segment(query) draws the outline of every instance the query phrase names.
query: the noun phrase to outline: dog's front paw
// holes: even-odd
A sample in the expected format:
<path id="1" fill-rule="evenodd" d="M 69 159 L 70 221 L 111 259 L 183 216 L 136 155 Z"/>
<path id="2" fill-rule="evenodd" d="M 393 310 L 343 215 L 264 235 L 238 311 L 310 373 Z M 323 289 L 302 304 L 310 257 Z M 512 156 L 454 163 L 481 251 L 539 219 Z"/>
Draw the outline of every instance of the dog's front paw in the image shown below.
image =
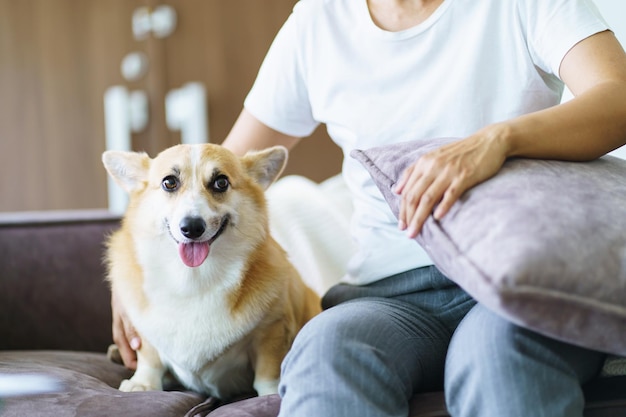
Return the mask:
<path id="1" fill-rule="evenodd" d="M 278 393 L 278 386 L 279 380 L 264 380 L 256 379 L 254 382 L 254 387 L 257 392 L 259 396 L 274 394 Z"/>
<path id="2" fill-rule="evenodd" d="M 115 363 L 123 365 L 123 361 L 118 347 L 116 344 L 112 344 L 108 346 L 107 353 L 107 358 L 111 361 Z"/>
<path id="3" fill-rule="evenodd" d="M 119 390 L 125 392 L 149 391 L 158 390 L 162 390 L 162 387 L 140 381 L 136 381 L 132 379 L 123 380 L 120 385 Z"/>

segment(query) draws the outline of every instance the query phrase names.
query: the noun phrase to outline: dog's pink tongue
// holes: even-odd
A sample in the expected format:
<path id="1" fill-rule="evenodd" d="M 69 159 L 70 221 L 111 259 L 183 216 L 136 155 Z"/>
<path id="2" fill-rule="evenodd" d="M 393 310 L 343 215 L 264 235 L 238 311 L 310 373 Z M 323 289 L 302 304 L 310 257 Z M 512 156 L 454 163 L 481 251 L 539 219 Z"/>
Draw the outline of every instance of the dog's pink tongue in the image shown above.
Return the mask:
<path id="1" fill-rule="evenodd" d="M 197 267 L 201 265 L 207 257 L 209 253 L 210 247 L 208 242 L 194 242 L 190 243 L 179 243 L 179 254 L 184 264 L 189 267 Z"/>

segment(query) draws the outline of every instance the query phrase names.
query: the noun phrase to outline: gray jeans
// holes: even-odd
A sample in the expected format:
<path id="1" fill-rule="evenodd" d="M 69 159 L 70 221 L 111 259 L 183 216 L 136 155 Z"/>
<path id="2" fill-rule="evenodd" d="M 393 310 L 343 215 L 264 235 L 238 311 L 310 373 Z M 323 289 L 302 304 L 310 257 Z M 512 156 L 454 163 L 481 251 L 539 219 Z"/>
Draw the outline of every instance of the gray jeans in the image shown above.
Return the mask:
<path id="1" fill-rule="evenodd" d="M 282 398 L 280 417 L 332 417 L 407 416 L 409 399 L 415 393 L 443 389 L 445 376 L 446 401 L 453 417 L 529 417 L 582 417 L 583 399 L 580 384 L 595 375 L 602 365 L 604 355 L 548 339 L 509 323 L 481 306 L 434 267 L 425 267 L 399 274 L 365 286 L 336 285 L 323 298 L 324 311 L 305 326 L 297 337 L 283 364 L 279 391 Z"/>

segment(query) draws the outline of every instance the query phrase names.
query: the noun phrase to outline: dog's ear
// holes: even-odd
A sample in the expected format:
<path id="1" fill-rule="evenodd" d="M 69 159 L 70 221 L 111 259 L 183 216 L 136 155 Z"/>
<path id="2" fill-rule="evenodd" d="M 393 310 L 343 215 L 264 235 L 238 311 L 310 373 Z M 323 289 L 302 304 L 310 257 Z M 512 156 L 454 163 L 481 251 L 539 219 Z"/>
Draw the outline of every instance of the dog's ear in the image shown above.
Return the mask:
<path id="1" fill-rule="evenodd" d="M 105 151 L 102 156 L 102 161 L 107 171 L 119 186 L 129 193 L 144 188 L 147 180 L 148 172 L 150 163 L 150 159 L 147 154 L 135 152 L 115 151 Z"/>
<path id="2" fill-rule="evenodd" d="M 288 153 L 287 149 L 282 146 L 274 146 L 261 151 L 249 151 L 242 159 L 243 164 L 247 171 L 263 189 L 267 189 L 279 176 L 282 172 L 287 163 Z"/>

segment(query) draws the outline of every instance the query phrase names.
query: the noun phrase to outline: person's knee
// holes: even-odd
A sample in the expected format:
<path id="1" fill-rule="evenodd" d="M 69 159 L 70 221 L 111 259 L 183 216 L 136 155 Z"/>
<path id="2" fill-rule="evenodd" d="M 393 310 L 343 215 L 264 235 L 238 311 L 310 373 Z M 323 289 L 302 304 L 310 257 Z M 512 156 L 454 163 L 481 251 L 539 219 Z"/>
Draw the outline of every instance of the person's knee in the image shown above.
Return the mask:
<path id="1" fill-rule="evenodd" d="M 475 307 L 460 324 L 452 338 L 447 355 L 444 376 L 446 396 L 455 399 L 472 387 L 478 387 L 483 379 L 487 377 L 484 373 L 491 369 L 492 361 L 499 354 L 502 345 L 509 343 L 504 341 L 512 336 L 505 327 L 497 330 L 484 320 L 485 312 L 479 307 Z M 499 327 L 499 322 L 494 324 Z"/>
<path id="2" fill-rule="evenodd" d="M 288 372 L 295 361 L 299 367 L 308 366 L 317 367 L 321 366 L 320 359 L 325 361 L 342 356 L 342 352 L 349 343 L 351 333 L 355 333 L 357 324 L 352 322 L 352 313 L 343 306 L 339 306 L 334 309 L 325 310 L 309 321 L 298 333 L 283 363 L 283 373 Z"/>
<path id="3" fill-rule="evenodd" d="M 446 362 L 445 379 L 446 402 L 453 416 L 525 416 L 529 413 L 539 416 L 579 416 L 582 412 L 583 399 L 580 383 L 598 367 L 598 354 L 548 338 L 513 324 L 481 306 L 477 306 L 462 321 L 451 341 Z"/>
<path id="4" fill-rule="evenodd" d="M 484 307 L 479 305 L 472 310 L 461 323 L 452 339 L 449 349 L 446 368 L 450 374 L 454 375 L 456 369 L 471 368 L 484 373 L 499 372 L 502 368 L 524 370 L 531 362 L 537 366 L 545 366 L 564 371 L 571 369 L 583 381 L 590 372 L 584 370 L 588 368 L 593 371 L 601 361 L 602 355 L 588 350 L 558 341 L 512 323 Z M 571 366 L 579 363 L 582 357 L 591 366 Z"/>
<path id="5" fill-rule="evenodd" d="M 308 398 L 326 398 L 329 391 L 348 404 L 356 398 L 367 398 L 371 409 L 370 414 L 375 415 L 374 410 L 378 410 L 378 415 L 405 415 L 408 411 L 408 400 L 418 379 L 420 359 L 412 350 L 424 351 L 413 346 L 416 339 L 414 332 L 408 330 L 410 317 L 403 304 L 383 299 L 364 298 L 343 303 L 324 311 L 313 319 L 302 329 L 283 363 L 279 393 L 291 405 L 304 395 Z"/>
<path id="6" fill-rule="evenodd" d="M 446 366 L 447 371 L 453 372 L 457 369 L 471 368 L 479 371 L 490 367 L 488 365 L 497 361 L 500 356 L 507 355 L 518 348 L 520 341 L 518 327 L 499 317 L 482 306 L 475 306 L 461 323 L 453 336 L 449 347 Z"/>
<path id="7" fill-rule="evenodd" d="M 324 380 L 328 383 L 342 383 L 351 378 L 350 374 L 361 368 L 353 363 L 368 352 L 354 352 L 355 346 L 359 345 L 361 321 L 355 317 L 360 308 L 360 302 L 352 302 L 347 305 L 340 305 L 324 311 L 309 321 L 301 330 L 296 337 L 292 346 L 282 364 L 279 392 L 283 397 L 287 390 L 293 390 L 294 386 L 301 390 L 303 385 L 308 385 L 311 392 L 323 390 Z"/>
<path id="8" fill-rule="evenodd" d="M 407 397 L 410 393 L 410 385 L 399 376 L 395 366 L 394 352 L 389 349 L 390 345 L 398 346 L 402 343 L 387 342 L 384 328 L 387 323 L 387 333 L 398 333 L 390 329 L 388 312 L 393 309 L 383 302 L 367 299 L 361 299 L 340 304 L 324 311 L 307 323 L 297 336 L 292 347 L 283 363 L 279 392 L 282 398 L 281 412 L 285 415 L 331 415 L 331 410 L 345 416 L 354 413 L 360 416 L 379 415 L 402 416 L 408 413 Z"/>
<path id="9" fill-rule="evenodd" d="M 483 386 L 490 381 L 497 381 L 514 383 L 531 362 L 538 366 L 542 364 L 554 364 L 560 361 L 560 357 L 563 352 L 559 347 L 560 343 L 552 340 L 514 324 L 482 306 L 478 305 L 471 311 L 460 324 L 451 341 L 446 360 L 446 389 L 452 391 L 474 384 L 479 384 Z"/>
<path id="10" fill-rule="evenodd" d="M 332 374 L 339 378 L 352 379 L 356 374 L 370 386 L 376 386 L 370 381 L 376 381 L 409 396 L 414 388 L 440 386 L 443 377 L 442 370 L 445 358 L 445 352 L 450 336 L 445 326 L 408 303 L 380 298 L 360 298 L 342 303 L 323 312 L 308 323 L 298 335 L 283 364 L 283 380 L 314 374 Z"/>
<path id="11" fill-rule="evenodd" d="M 523 342 L 518 328 L 481 306 L 476 306 L 463 320 L 452 338 L 447 355 L 444 380 L 447 406 L 453 416 L 476 416 L 518 415 L 515 411 L 523 409 L 523 404 L 516 404 L 516 393 L 504 394 L 521 382 L 523 372 L 518 368 L 523 365 L 523 358 L 515 353 Z"/>

